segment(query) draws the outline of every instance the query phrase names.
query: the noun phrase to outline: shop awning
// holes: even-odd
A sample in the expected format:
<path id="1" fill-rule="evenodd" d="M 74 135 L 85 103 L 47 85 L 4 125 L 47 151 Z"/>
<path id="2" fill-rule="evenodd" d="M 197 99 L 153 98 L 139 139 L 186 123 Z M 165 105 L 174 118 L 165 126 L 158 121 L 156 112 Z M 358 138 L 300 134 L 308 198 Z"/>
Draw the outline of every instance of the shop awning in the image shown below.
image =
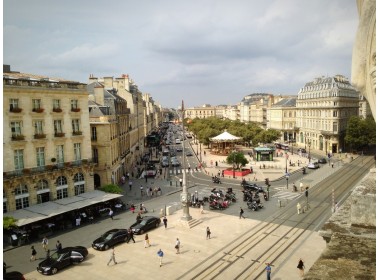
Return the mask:
<path id="1" fill-rule="evenodd" d="M 17 220 L 16 225 L 21 226 L 35 222 L 75 210 L 79 209 L 99 203 L 104 202 L 123 196 L 124 195 L 107 193 L 96 190 L 90 192 L 84 193 L 76 196 L 48 202 L 34 205 L 33 206 L 21 209 L 11 212 L 4 213 L 3 216 L 9 216 L 13 217 Z"/>

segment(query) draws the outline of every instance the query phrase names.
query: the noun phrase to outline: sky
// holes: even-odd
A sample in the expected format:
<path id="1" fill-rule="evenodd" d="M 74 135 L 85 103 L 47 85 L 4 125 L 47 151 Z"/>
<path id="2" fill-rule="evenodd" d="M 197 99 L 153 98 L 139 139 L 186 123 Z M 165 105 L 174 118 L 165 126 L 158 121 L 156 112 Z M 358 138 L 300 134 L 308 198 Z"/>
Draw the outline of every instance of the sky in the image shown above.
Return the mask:
<path id="1" fill-rule="evenodd" d="M 104 1 L 100 0 L 67 0 L 63 1 L 45 0 L 3 0 L 3 64 L 10 64 L 12 71 L 57 77 L 87 83 L 91 73 L 96 77 L 119 77 L 123 74 L 128 74 L 138 86 L 141 92 L 150 94 L 153 99 L 164 107 L 179 108 L 183 99 L 186 107 L 200 106 L 204 104 L 219 105 L 237 105 L 243 97 L 252 93 L 271 93 L 277 95 L 296 95 L 305 84 L 317 77 L 342 74 L 351 80 L 351 58 L 358 22 L 356 0 L 237 0 L 233 1 L 221 0 L 141 0 L 137 1 L 125 0 Z"/>

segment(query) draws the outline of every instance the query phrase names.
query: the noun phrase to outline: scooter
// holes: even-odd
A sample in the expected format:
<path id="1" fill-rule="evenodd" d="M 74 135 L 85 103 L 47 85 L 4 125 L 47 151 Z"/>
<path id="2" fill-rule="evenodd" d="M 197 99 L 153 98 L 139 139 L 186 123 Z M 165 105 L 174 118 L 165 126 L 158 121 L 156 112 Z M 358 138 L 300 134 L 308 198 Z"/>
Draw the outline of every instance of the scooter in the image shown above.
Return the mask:
<path id="1" fill-rule="evenodd" d="M 268 201 L 268 197 L 266 192 L 263 192 L 263 197 L 265 201 Z"/>
<path id="2" fill-rule="evenodd" d="M 212 177 L 212 182 L 214 183 L 221 184 L 221 182 L 220 178 L 219 178 L 215 176 L 216 177 Z"/>

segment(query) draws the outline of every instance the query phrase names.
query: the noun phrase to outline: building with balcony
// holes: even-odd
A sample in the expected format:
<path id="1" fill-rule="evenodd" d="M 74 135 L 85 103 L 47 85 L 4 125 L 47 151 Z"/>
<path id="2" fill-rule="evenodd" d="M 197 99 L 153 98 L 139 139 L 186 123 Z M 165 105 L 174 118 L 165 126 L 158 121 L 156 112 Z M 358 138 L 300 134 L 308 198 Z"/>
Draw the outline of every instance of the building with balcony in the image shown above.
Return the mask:
<path id="1" fill-rule="evenodd" d="M 93 169 L 92 161 L 88 104 L 88 96 L 86 85 L 78 82 L 10 71 L 10 67 L 3 74 L 3 184 L 3 212 L 10 212 L 52 201 L 57 201 L 77 196 L 94 190 Z"/>
<path id="2" fill-rule="evenodd" d="M 296 105 L 297 109 L 296 128 L 300 130 L 296 140 L 299 145 L 309 146 L 314 149 L 323 151 L 326 153 L 337 153 L 345 150 L 344 136 L 348 121 L 350 117 L 358 115 L 359 97 L 358 91 L 349 83 L 348 79 L 341 75 L 336 75 L 333 77 L 327 77 L 323 76 L 314 79 L 314 81 L 308 82 L 299 91 Z"/>
<path id="3" fill-rule="evenodd" d="M 216 107 L 212 106 L 208 104 L 204 104 L 204 105 L 200 107 L 186 108 L 185 109 L 185 118 L 192 119 L 198 118 L 202 118 L 215 117 L 216 115 Z"/>

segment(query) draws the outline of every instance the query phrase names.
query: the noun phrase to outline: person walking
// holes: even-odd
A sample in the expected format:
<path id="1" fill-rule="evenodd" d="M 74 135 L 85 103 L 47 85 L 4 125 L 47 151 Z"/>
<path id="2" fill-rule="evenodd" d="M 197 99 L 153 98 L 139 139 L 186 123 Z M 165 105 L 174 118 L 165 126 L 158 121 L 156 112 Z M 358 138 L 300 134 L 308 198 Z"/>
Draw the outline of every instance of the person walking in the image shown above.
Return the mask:
<path id="1" fill-rule="evenodd" d="M 62 251 L 62 245 L 59 240 L 57 240 L 56 245 L 56 250 L 58 253 L 61 249 Z"/>
<path id="2" fill-rule="evenodd" d="M 131 192 L 132 188 L 132 181 L 130 179 L 128 185 L 129 183 L 129 189 Z"/>
<path id="3" fill-rule="evenodd" d="M 176 254 L 180 254 L 180 241 L 178 237 L 176 240 L 175 246 L 176 252 Z"/>
<path id="4" fill-rule="evenodd" d="M 207 227 L 206 230 L 206 239 L 211 239 L 211 232 L 209 227 Z"/>
<path id="5" fill-rule="evenodd" d="M 297 213 L 300 214 L 301 212 L 301 205 L 298 201 L 297 206 Z"/>
<path id="6" fill-rule="evenodd" d="M 302 259 L 300 259 L 298 263 L 297 267 L 299 271 L 299 272 L 301 279 L 304 275 L 304 267 L 305 269 L 304 263 Z"/>
<path id="7" fill-rule="evenodd" d="M 267 280 L 270 280 L 271 278 L 271 267 L 270 263 L 266 263 L 266 268 L 265 268 L 267 275 Z"/>
<path id="8" fill-rule="evenodd" d="M 244 214 L 243 216 L 244 212 L 245 211 L 241 208 L 243 207 L 240 207 L 240 215 L 239 217 L 241 220 L 242 216 L 245 220 Z"/>
<path id="9" fill-rule="evenodd" d="M 111 219 L 113 220 L 113 217 L 114 213 L 112 209 L 110 207 L 109 210 L 109 214 L 108 214 Z"/>
<path id="10" fill-rule="evenodd" d="M 127 244 L 128 244 L 130 240 L 133 240 L 133 243 L 135 243 L 134 236 L 133 238 L 134 234 L 134 233 L 131 229 L 131 228 L 128 229 Z"/>
<path id="11" fill-rule="evenodd" d="M 162 261 L 164 254 L 162 250 L 160 248 L 159 251 L 157 253 L 159 260 L 160 268 L 162 265 Z"/>
<path id="12" fill-rule="evenodd" d="M 115 251 L 114 246 L 112 246 L 110 256 L 110 258 L 107 264 L 107 266 L 109 265 L 112 260 L 116 266 L 117 263 L 115 259 Z"/>
<path id="13" fill-rule="evenodd" d="M 164 216 L 163 221 L 165 228 L 166 230 L 167 226 L 167 220 L 166 216 Z"/>
<path id="14" fill-rule="evenodd" d="M 42 241 L 42 246 L 45 251 L 45 253 L 48 249 L 48 240 L 46 236 L 45 236 Z"/>
<path id="15" fill-rule="evenodd" d="M 146 234 L 145 237 L 145 242 L 144 247 L 146 248 L 151 246 L 150 243 L 148 234 Z"/>
<path id="16" fill-rule="evenodd" d="M 34 247 L 35 246 L 31 246 L 31 254 L 30 261 L 35 261 L 36 259 L 37 252 L 36 251 Z"/>

